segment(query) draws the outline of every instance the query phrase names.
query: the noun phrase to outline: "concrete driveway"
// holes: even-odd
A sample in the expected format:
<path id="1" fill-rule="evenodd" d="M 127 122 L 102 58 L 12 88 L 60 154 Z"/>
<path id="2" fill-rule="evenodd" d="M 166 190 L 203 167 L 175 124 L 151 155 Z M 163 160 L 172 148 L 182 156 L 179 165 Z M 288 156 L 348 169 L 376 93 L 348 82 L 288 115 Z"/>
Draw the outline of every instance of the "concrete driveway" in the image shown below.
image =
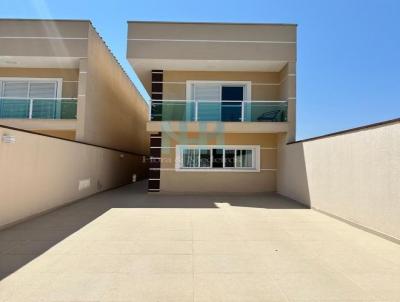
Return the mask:
<path id="1" fill-rule="evenodd" d="M 304 207 L 290 200 L 275 194 L 190 196 L 186 195 L 148 195 L 145 191 L 145 183 L 137 183 L 94 196 L 0 232 L 0 271 L 3 279 L 0 283 L 0 301 L 163 301 L 238 301 L 400 301 L 400 246 Z"/>

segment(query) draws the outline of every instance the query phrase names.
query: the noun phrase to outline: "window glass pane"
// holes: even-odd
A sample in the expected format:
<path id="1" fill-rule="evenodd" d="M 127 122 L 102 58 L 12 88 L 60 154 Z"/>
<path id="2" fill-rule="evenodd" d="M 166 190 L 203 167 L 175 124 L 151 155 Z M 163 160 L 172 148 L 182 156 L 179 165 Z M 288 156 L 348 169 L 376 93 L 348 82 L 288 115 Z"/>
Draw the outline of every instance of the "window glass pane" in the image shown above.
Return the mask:
<path id="1" fill-rule="evenodd" d="M 242 158 L 243 158 L 242 165 L 242 167 L 251 168 L 252 166 L 252 150 L 243 150 L 243 154 L 244 154 Z"/>
<path id="2" fill-rule="evenodd" d="M 237 150 L 236 153 L 236 167 L 241 168 L 252 168 L 252 150 Z"/>
<path id="3" fill-rule="evenodd" d="M 236 150 L 236 157 L 235 159 L 236 163 L 236 167 L 239 168 L 241 167 L 241 150 Z"/>
<path id="4" fill-rule="evenodd" d="M 244 92 L 243 94 L 244 87 L 242 86 L 237 87 L 233 86 L 222 86 L 222 94 L 221 113 L 221 117 L 222 121 L 241 121 L 242 107 L 242 102 L 237 102 L 243 100 Z"/>
<path id="5" fill-rule="evenodd" d="M 12 97 L 21 98 L 26 98 L 28 93 L 28 89 L 29 83 L 26 81 L 7 81 L 3 83 L 2 97 L 9 97 L 14 98 Z"/>
<path id="6" fill-rule="evenodd" d="M 77 117 L 77 104 L 76 100 L 62 100 L 61 103 L 60 115 L 61 119 L 76 119 Z"/>
<path id="7" fill-rule="evenodd" d="M 198 157 L 199 159 L 199 150 L 197 149 L 184 149 L 182 153 L 183 157 L 182 166 L 186 168 L 194 168 L 199 166 Z"/>
<path id="8" fill-rule="evenodd" d="M 211 154 L 210 150 L 206 149 L 201 149 L 200 152 L 200 167 L 210 167 L 211 165 Z"/>
<path id="9" fill-rule="evenodd" d="M 31 82 L 30 85 L 29 93 L 29 97 L 34 98 L 54 98 L 56 97 L 57 87 L 57 83 L 55 82 Z"/>
<path id="10" fill-rule="evenodd" d="M 220 85 L 214 84 L 195 84 L 194 87 L 194 100 L 205 101 L 219 101 L 220 99 Z"/>
<path id="11" fill-rule="evenodd" d="M 237 150 L 233 149 L 215 148 L 210 147 L 210 150 L 206 147 L 197 149 L 195 148 L 188 147 L 182 149 L 180 166 L 183 168 L 227 168 L 250 169 L 254 168 L 254 150 L 250 149 L 241 149 Z"/>
<path id="12" fill-rule="evenodd" d="M 212 167 L 215 168 L 222 168 L 223 166 L 223 149 L 212 149 L 213 155 Z"/>
<path id="13" fill-rule="evenodd" d="M 49 119 L 54 119 L 56 116 L 56 106 L 57 104 L 55 100 L 41 99 L 34 99 L 33 102 L 32 114 L 32 118 Z"/>
<path id="14" fill-rule="evenodd" d="M 235 151 L 233 150 L 225 150 L 225 167 L 229 168 L 234 167 L 235 167 L 235 161 L 234 163 L 235 155 Z"/>
<path id="15" fill-rule="evenodd" d="M 222 100 L 234 101 L 235 100 L 243 100 L 244 92 L 243 94 L 244 87 L 242 86 L 223 86 L 222 89 Z"/>
<path id="16" fill-rule="evenodd" d="M 28 118 L 29 116 L 29 108 L 30 104 L 29 100 L 23 99 L 14 99 L 16 98 L 6 99 L 4 98 L 0 100 L 0 118 Z"/>

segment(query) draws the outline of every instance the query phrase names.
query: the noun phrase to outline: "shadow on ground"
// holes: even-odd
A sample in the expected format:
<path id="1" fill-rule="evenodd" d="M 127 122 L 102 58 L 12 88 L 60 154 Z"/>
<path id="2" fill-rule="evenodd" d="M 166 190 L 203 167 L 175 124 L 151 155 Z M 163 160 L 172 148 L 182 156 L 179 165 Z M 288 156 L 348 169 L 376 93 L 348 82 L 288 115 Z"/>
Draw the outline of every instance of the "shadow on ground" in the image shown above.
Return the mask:
<path id="1" fill-rule="evenodd" d="M 94 220 L 98 218 L 111 209 L 120 208 L 164 208 L 219 209 L 218 204 L 225 203 L 235 207 L 249 207 L 271 209 L 304 209 L 305 207 L 289 199 L 276 194 L 253 194 L 249 195 L 239 194 L 232 195 L 226 194 L 215 195 L 151 194 L 146 193 L 147 182 L 138 183 L 101 193 L 74 203 L 0 231 L 0 279 L 4 278 L 14 272 L 52 247 Z"/>

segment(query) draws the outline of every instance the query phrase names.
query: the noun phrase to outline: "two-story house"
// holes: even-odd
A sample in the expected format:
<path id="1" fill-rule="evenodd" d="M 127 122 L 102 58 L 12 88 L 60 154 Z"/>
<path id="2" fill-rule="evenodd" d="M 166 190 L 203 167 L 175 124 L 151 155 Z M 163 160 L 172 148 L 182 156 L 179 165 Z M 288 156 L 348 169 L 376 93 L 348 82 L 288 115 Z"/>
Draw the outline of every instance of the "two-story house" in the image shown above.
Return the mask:
<path id="1" fill-rule="evenodd" d="M 295 139 L 296 93 L 296 25 L 284 24 L 240 24 L 206 23 L 144 22 L 128 22 L 128 42 L 127 57 L 151 97 L 151 111 L 146 130 L 151 134 L 150 146 L 151 162 L 148 192 L 259 192 L 276 190 L 278 140 L 284 136 L 288 142 Z"/>
<path id="2" fill-rule="evenodd" d="M 144 131 L 148 114 L 148 106 L 89 20 L 40 20 L 18 19 L 0 19 L 0 125 L 28 130 L 54 136 L 142 154 L 149 153 L 149 135 Z"/>

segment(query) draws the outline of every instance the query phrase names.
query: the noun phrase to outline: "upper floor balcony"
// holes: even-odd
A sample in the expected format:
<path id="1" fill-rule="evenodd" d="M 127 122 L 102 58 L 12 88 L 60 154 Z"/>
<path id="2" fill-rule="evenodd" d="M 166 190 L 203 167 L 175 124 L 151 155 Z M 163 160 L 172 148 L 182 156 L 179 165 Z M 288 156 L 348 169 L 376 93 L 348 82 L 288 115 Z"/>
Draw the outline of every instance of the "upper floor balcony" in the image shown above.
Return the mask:
<path id="1" fill-rule="evenodd" d="M 153 100 L 151 103 L 151 112 L 150 121 L 196 121 L 233 122 L 287 122 L 288 101 L 236 101 L 238 100 L 226 101 L 190 100 Z"/>
<path id="2" fill-rule="evenodd" d="M 204 132 L 213 132 L 217 131 L 226 132 L 283 132 L 287 131 L 288 101 L 240 101 L 234 100 L 230 101 L 188 100 L 152 100 L 151 104 L 150 121 L 147 128 L 148 131 L 171 131 Z"/>
<path id="3" fill-rule="evenodd" d="M 71 135 L 77 129 L 77 98 L 24 98 L 2 97 L 0 99 L 0 124 L 13 127 L 34 131 L 38 131 L 59 136 L 59 133 L 71 133 L 62 137 L 73 138 L 75 134 Z"/>
<path id="4" fill-rule="evenodd" d="M 289 139 L 293 139 L 295 135 L 296 97 L 296 26 L 292 24 L 189 23 L 169 22 L 135 22 L 128 22 L 128 39 L 127 58 L 152 99 L 152 113 L 146 129 L 151 132 L 179 131 L 192 132 L 273 133 L 288 133 Z M 281 102 L 269 102 L 269 100 L 281 100 Z M 160 101 L 162 100 L 179 100 L 181 101 Z M 196 100 L 195 102 L 181 100 Z"/>
<path id="5" fill-rule="evenodd" d="M 51 119 L 55 120 L 62 119 L 77 119 L 77 98 L 26 98 L 4 97 L 0 97 L 0 119 Z"/>

